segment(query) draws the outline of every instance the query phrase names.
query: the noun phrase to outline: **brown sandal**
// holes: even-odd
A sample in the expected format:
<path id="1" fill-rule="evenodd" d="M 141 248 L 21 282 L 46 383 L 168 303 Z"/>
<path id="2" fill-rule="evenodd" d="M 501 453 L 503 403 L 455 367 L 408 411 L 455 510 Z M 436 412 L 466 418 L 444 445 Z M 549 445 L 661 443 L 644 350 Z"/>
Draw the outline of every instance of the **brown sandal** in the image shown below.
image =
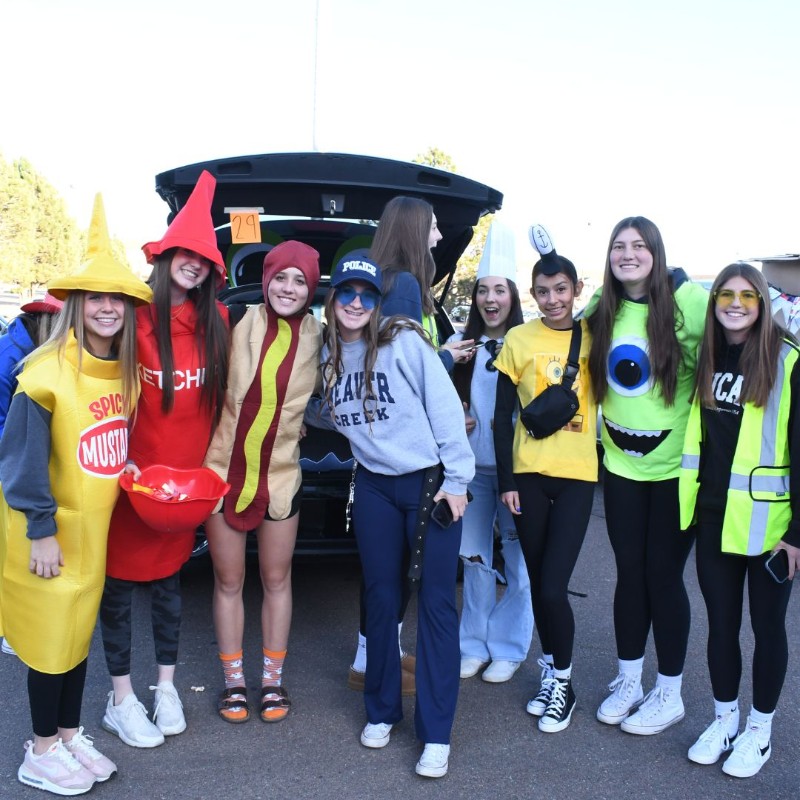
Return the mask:
<path id="1" fill-rule="evenodd" d="M 218 701 L 218 713 L 221 718 L 227 722 L 234 724 L 244 723 L 250 719 L 250 713 L 246 696 L 246 687 L 240 686 L 227 688 L 220 694 Z M 242 712 L 245 711 L 244 716 L 234 716 Z"/>
<path id="2" fill-rule="evenodd" d="M 263 722 L 270 723 L 279 722 L 285 719 L 289 712 L 291 705 L 288 695 L 284 687 L 280 686 L 264 686 L 261 691 L 261 696 L 260 717 Z M 269 695 L 277 696 L 277 699 L 266 699 Z"/>

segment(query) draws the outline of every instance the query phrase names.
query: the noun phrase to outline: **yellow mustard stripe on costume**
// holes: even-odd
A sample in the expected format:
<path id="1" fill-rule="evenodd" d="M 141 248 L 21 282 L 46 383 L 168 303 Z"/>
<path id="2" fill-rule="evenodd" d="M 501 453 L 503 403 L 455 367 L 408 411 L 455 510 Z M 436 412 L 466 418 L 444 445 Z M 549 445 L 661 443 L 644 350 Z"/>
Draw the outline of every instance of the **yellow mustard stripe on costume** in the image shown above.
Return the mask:
<path id="1" fill-rule="evenodd" d="M 262 392 L 262 401 L 258 412 L 245 438 L 244 451 L 246 466 L 246 477 L 235 507 L 237 513 L 241 513 L 253 502 L 258 487 L 261 464 L 261 451 L 265 436 L 273 422 L 277 407 L 277 389 L 276 378 L 279 367 L 286 357 L 292 343 L 291 329 L 283 319 L 278 319 L 278 333 L 274 343 L 269 347 L 262 364 L 260 379 Z"/>

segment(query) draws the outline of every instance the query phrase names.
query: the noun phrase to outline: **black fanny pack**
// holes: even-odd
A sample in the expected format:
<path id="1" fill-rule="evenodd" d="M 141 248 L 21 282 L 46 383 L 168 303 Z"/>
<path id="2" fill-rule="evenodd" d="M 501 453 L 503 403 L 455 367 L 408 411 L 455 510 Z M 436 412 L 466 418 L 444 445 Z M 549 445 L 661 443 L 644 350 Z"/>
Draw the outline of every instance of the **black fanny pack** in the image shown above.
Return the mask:
<path id="1" fill-rule="evenodd" d="M 546 438 L 564 427 L 577 413 L 579 406 L 579 400 L 572 386 L 579 371 L 579 355 L 582 335 L 580 322 L 574 322 L 566 367 L 560 384 L 551 385 L 539 394 L 527 405 L 521 409 L 520 420 L 530 436 L 537 439 Z"/>

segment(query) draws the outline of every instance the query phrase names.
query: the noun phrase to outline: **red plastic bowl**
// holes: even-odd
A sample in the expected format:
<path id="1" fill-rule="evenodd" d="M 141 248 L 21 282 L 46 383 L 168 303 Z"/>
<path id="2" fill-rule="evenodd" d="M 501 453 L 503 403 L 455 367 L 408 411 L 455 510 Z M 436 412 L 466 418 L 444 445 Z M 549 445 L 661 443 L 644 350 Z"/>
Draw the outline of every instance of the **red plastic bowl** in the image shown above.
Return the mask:
<path id="1" fill-rule="evenodd" d="M 137 486 L 159 489 L 166 483 L 173 487 L 176 493 L 189 495 L 185 500 L 165 500 L 133 489 L 134 482 L 130 474 L 122 474 L 119 479 L 121 488 L 126 491 L 134 510 L 146 524 L 155 530 L 163 532 L 188 531 L 195 528 L 207 519 L 220 499 L 229 491 L 230 486 L 209 468 L 185 469 L 172 468 L 164 465 L 153 465 L 142 470 Z"/>

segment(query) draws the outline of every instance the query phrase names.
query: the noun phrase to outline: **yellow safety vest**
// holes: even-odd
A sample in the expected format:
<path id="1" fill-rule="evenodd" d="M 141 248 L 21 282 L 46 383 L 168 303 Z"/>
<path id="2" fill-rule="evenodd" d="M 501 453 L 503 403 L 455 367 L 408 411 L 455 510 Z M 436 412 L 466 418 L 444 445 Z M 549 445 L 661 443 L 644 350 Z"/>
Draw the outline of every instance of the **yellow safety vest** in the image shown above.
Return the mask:
<path id="1" fill-rule="evenodd" d="M 723 552 L 751 556 L 759 555 L 771 549 L 784 536 L 791 518 L 789 487 L 789 456 L 788 425 L 791 402 L 790 376 L 800 353 L 794 345 L 785 341 L 781 346 L 776 380 L 765 406 L 760 408 L 748 402 L 743 405 L 741 425 L 732 465 L 723 524 L 721 548 Z M 695 507 L 699 486 L 698 475 L 703 436 L 700 402 L 695 395 L 687 425 L 679 481 L 681 528 L 686 530 L 695 520 Z"/>

